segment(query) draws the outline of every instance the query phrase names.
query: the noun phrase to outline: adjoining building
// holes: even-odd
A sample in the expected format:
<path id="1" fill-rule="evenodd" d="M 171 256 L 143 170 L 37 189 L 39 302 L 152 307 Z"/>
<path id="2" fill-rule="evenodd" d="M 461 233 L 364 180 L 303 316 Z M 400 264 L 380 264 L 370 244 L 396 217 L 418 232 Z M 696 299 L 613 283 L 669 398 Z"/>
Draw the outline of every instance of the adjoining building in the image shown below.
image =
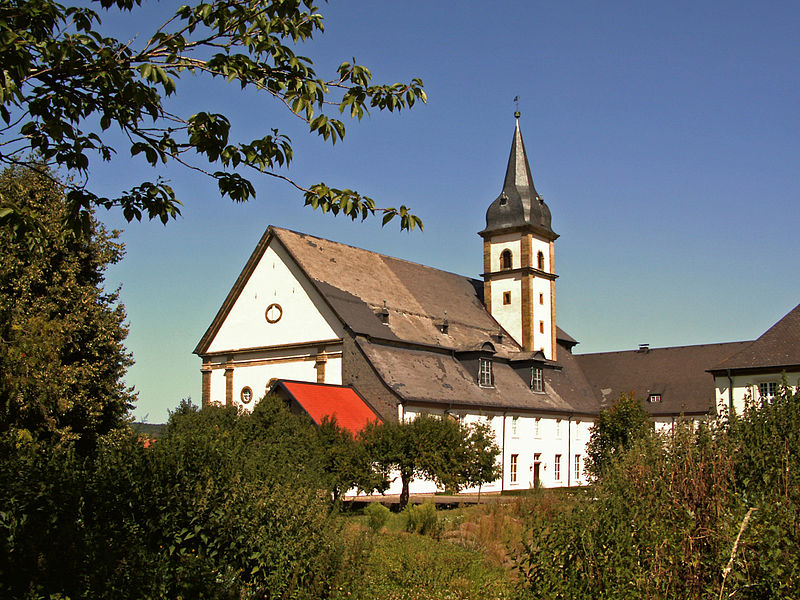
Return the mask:
<path id="1" fill-rule="evenodd" d="M 202 402 L 250 407 L 279 379 L 349 387 L 382 420 L 410 419 L 421 413 L 446 414 L 466 422 L 481 420 L 489 423 L 501 448 L 502 476 L 484 491 L 580 485 L 585 482 L 583 462 L 591 425 L 604 404 L 622 393 L 635 392 L 658 422 L 669 423 L 680 416 L 703 417 L 717 410 L 714 377 L 705 371 L 747 347 L 741 343 L 583 355 L 572 354 L 577 342 L 556 325 L 555 240 L 550 209 L 536 190 L 517 118 L 502 191 L 487 210 L 483 241 L 483 275 L 474 279 L 317 237 L 271 226 L 266 230 L 213 321 L 193 352 L 202 358 Z M 431 482 L 413 482 L 411 493 L 435 490 Z"/>

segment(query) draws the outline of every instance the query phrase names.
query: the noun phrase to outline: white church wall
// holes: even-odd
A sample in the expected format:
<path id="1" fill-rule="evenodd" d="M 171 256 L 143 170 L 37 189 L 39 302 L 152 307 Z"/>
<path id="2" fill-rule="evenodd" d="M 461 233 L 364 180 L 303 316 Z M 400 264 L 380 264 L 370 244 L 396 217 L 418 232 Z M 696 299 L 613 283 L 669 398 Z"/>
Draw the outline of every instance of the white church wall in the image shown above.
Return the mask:
<path id="1" fill-rule="evenodd" d="M 243 289 L 209 347 L 208 353 L 224 352 L 233 350 L 338 339 L 343 336 L 338 321 L 318 294 L 278 242 L 273 239 Z M 270 323 L 266 317 L 266 311 L 273 303 L 281 308 L 273 308 L 270 318 L 278 320 Z"/>
<path id="2" fill-rule="evenodd" d="M 552 329 L 551 296 L 550 281 L 536 276 L 533 281 L 532 299 L 533 309 L 533 343 L 535 349 L 542 349 L 546 357 L 552 358 Z"/>
<path id="3" fill-rule="evenodd" d="M 492 237 L 491 250 L 491 271 L 500 271 L 500 257 L 503 251 L 510 250 L 512 254 L 512 268 L 516 269 L 521 267 L 521 240 L 519 234 L 514 233 L 512 234 L 503 234 Z"/>
<path id="4" fill-rule="evenodd" d="M 783 380 L 783 374 L 776 373 L 762 374 L 757 374 L 737 375 L 732 375 L 733 398 L 734 408 L 738 414 L 742 414 L 745 408 L 747 400 L 760 398 L 759 384 L 779 386 Z M 727 409 L 729 405 L 729 391 L 730 383 L 727 376 L 716 376 L 715 381 L 717 404 L 719 410 Z M 790 371 L 785 373 L 787 384 L 794 389 L 800 388 L 800 371 Z M 766 392 L 769 393 L 769 387 Z"/>
<path id="5" fill-rule="evenodd" d="M 518 343 L 522 344 L 521 278 L 519 274 L 509 274 L 504 276 L 500 275 L 493 279 L 491 287 L 491 297 L 492 315 L 500 324 Z M 503 304 L 504 296 L 507 292 L 511 294 L 511 304 Z"/>

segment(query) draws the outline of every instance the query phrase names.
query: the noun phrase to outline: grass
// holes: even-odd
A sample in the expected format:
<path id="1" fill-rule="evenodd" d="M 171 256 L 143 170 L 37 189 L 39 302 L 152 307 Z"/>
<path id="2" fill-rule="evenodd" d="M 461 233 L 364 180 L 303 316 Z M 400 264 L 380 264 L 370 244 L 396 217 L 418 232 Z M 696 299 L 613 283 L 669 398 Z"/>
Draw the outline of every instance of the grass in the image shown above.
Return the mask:
<path id="1" fill-rule="evenodd" d="M 553 509 L 563 502 L 564 496 L 536 492 L 530 495 L 505 502 L 496 502 L 437 511 L 443 528 L 439 539 L 406 532 L 406 517 L 401 513 L 392 513 L 383 529 L 377 533 L 368 533 L 367 518 L 364 514 L 354 513 L 346 516 L 351 526 L 372 537 L 372 548 L 367 556 L 362 576 L 348 589 L 341 589 L 338 598 L 404 600 L 442 599 L 463 600 L 508 600 L 520 598 L 512 558 L 516 548 L 520 547 L 524 533 L 524 523 L 536 513 Z"/>

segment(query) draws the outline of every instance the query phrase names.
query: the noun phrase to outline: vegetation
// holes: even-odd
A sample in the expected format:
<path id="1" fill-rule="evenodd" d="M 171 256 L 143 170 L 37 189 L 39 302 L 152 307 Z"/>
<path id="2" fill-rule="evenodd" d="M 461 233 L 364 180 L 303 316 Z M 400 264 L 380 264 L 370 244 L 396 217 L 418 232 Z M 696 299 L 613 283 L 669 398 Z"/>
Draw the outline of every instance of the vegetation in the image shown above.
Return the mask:
<path id="1" fill-rule="evenodd" d="M 93 446 L 97 438 L 123 425 L 136 395 L 120 381 L 132 360 L 122 344 L 127 333 L 124 308 L 119 304 L 117 290 L 108 291 L 103 286 L 106 267 L 121 260 L 123 250 L 115 232 L 109 232 L 90 217 L 87 236 L 78 238 L 64 234 L 63 221 L 68 208 L 63 189 L 43 164 L 8 168 L 0 174 L 0 196 L 14 203 L 25 217 L 40 223 L 37 251 L 30 251 L 31 239 L 17 237 L 8 230 L 0 227 L 0 414 L 0 437 L 10 437 L 21 442 L 34 440 L 77 441 L 82 452 Z"/>
<path id="2" fill-rule="evenodd" d="M 499 470 L 496 459 L 500 452 L 488 427 L 480 423 L 464 425 L 453 419 L 421 414 L 411 421 L 403 422 L 390 422 L 369 425 L 362 433 L 362 439 L 372 463 L 378 466 L 386 478 L 393 471 L 398 471 L 402 482 L 400 509 L 408 504 L 410 482 L 416 477 L 425 477 L 450 490 L 456 491 L 469 486 L 476 486 L 499 478 Z"/>
<path id="3" fill-rule="evenodd" d="M 516 564 L 532 597 L 573 598 L 686 598 L 693 597 L 786 598 L 800 595 L 800 397 L 784 388 L 776 398 L 752 403 L 743 416 L 694 427 L 686 423 L 670 433 L 644 436 L 617 454 L 602 471 L 598 483 L 584 495 L 574 496 L 557 510 L 532 520 Z"/>
<path id="4" fill-rule="evenodd" d="M 4 75 L 0 83 L 0 116 L 6 124 L 0 131 L 0 163 L 19 166 L 31 151 L 39 153 L 48 168 L 64 170 L 77 177 L 68 183 L 66 220 L 74 231 L 90 232 L 92 207 L 118 208 L 126 219 L 157 218 L 165 223 L 180 213 L 180 201 L 165 180 L 144 181 L 110 198 L 98 196 L 89 187 L 89 171 L 93 160 L 111 161 L 118 153 L 143 158 L 148 165 L 179 164 L 215 179 L 220 194 L 240 203 L 255 195 L 255 188 L 243 171 L 263 174 L 287 181 L 303 193 L 306 205 L 355 218 L 381 212 L 384 224 L 398 215 L 403 230 L 422 225 L 404 206 L 377 208 L 373 200 L 350 189 L 336 189 L 319 182 L 305 187 L 280 172 L 293 161 L 292 140 L 273 127 L 250 139 L 232 139 L 230 118 L 210 110 L 184 115 L 180 105 L 166 101 L 179 93 L 188 76 L 257 93 L 291 112 L 312 132 L 333 143 L 345 136 L 345 125 L 338 114 L 360 119 L 370 109 L 399 111 L 426 99 L 421 80 L 413 79 L 408 83 L 374 84 L 369 68 L 345 61 L 328 78 L 317 75 L 312 59 L 294 53 L 298 46 L 324 30 L 323 17 L 311 0 L 200 1 L 179 7 L 175 13 L 133 38 L 115 39 L 101 33 L 101 12 L 153 10 L 142 0 L 102 0 L 98 3 L 80 2 L 65 6 L 52 0 L 5 1 L 0 9 L 0 59 Z M 27 230 L 33 224 L 12 197 L 0 197 L 0 223 L 17 230 Z M 123 135 L 108 135 L 112 126 Z"/>
<path id="5" fill-rule="evenodd" d="M 121 431 L 101 437 L 94 457 L 80 457 L 71 447 L 32 442 L 18 448 L 3 447 L 0 476 L 0 594 L 4 598 L 183 598 L 324 598 L 358 574 L 362 548 L 356 543 L 345 544 L 340 522 L 324 494 L 324 478 L 319 471 L 315 429 L 309 421 L 291 414 L 281 403 L 267 398 L 249 415 L 222 408 L 198 409 L 185 403 L 171 416 L 166 435 L 146 450 L 132 433 Z"/>
<path id="6" fill-rule="evenodd" d="M 589 473 L 596 477 L 601 475 L 603 470 L 613 462 L 617 454 L 623 451 L 637 441 L 651 433 L 652 427 L 648 415 L 634 395 L 628 395 L 624 394 L 614 401 L 610 407 L 601 411 L 592 428 L 592 434 L 587 447 L 587 469 Z"/>

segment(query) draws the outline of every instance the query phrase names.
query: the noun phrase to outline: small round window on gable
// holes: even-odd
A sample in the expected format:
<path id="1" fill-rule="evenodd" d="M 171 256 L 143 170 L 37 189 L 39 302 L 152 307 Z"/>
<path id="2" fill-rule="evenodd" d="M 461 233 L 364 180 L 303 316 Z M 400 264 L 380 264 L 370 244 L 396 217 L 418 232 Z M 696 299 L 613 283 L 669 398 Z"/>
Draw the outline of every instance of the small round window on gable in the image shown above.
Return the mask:
<path id="1" fill-rule="evenodd" d="M 240 395 L 241 402 L 244 404 L 249 404 L 253 398 L 253 394 L 252 389 L 248 386 L 242 388 Z"/>
<path id="2" fill-rule="evenodd" d="M 278 303 L 273 303 L 268 306 L 265 312 L 265 317 L 268 323 L 273 324 L 277 322 L 281 319 L 282 315 L 282 308 Z"/>

